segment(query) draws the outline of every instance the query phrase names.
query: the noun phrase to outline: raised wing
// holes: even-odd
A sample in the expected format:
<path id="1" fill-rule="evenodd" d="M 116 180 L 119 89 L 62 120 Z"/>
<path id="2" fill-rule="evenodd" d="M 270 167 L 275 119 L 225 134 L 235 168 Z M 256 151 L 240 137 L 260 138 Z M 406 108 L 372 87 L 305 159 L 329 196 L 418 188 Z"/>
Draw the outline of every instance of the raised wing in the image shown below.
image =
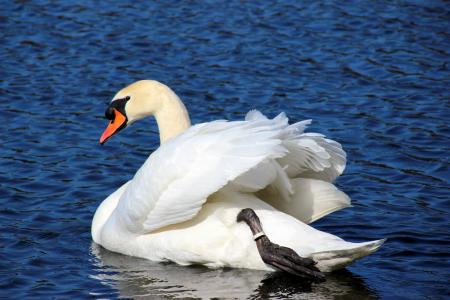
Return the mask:
<path id="1" fill-rule="evenodd" d="M 115 211 L 117 219 L 130 231 L 136 233 L 147 233 L 171 224 L 175 224 L 193 218 L 201 208 L 207 197 L 217 191 L 231 181 L 265 161 L 275 159 L 285 155 L 287 151 L 279 138 L 287 124 L 282 119 L 232 122 L 222 121 L 200 124 L 192 127 L 177 137 L 164 143 L 159 149 L 152 154 L 138 171 L 124 192 Z"/>
<path id="2" fill-rule="evenodd" d="M 344 171 L 346 163 L 346 153 L 338 142 L 326 138 L 322 135 L 317 133 L 304 133 L 306 126 L 310 124 L 312 120 L 306 120 L 285 127 L 281 136 L 283 146 L 287 148 L 288 154 L 277 160 L 285 170 L 289 177 L 294 178 L 300 177 L 320 179 L 325 181 L 332 182 Z M 252 110 L 247 115 L 245 120 L 268 120 L 265 116 L 258 111 Z M 287 124 L 288 120 L 284 113 L 278 116 L 274 119 Z"/>
<path id="3" fill-rule="evenodd" d="M 279 172 L 270 185 L 258 192 L 258 196 L 279 210 L 291 215 L 306 223 L 312 222 L 334 211 L 350 206 L 350 198 L 344 193 L 340 191 L 331 183 L 344 171 L 346 162 L 346 155 L 340 144 L 317 133 L 304 133 L 306 126 L 310 124 L 312 120 L 305 120 L 285 127 L 281 133 L 282 144 L 289 152 L 276 160 L 284 172 Z M 257 111 L 251 111 L 246 115 L 246 120 L 268 120 L 265 116 Z M 288 123 L 287 118 L 283 113 L 276 117 L 279 122 Z"/>

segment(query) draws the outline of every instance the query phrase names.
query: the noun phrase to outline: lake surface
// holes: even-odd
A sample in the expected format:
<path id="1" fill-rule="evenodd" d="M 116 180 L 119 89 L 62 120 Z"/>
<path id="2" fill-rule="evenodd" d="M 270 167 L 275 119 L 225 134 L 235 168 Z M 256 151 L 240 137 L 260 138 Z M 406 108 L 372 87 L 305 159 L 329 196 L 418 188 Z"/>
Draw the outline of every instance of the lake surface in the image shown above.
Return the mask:
<path id="1" fill-rule="evenodd" d="M 450 122 L 450 15 L 448 2 L 434 1 L 260 1 L 197 1 L 157 3 L 142 0 L 132 4 L 119 4 L 113 1 L 5 1 L 0 4 L 0 138 L 0 298 L 137 298 L 141 299 L 194 298 L 229 298 L 248 299 L 289 297 L 299 299 L 445 299 L 450 293 L 449 164 Z M 348 167 L 336 184 L 351 196 L 354 206 L 320 220 L 315 227 L 354 241 L 389 238 L 378 252 L 355 263 L 345 270 L 331 274 L 325 283 L 309 284 L 284 275 L 276 276 L 257 271 L 224 269 L 216 270 L 156 263 L 112 253 L 93 244 L 90 235 L 90 225 L 95 210 L 102 200 L 129 179 L 159 143 L 155 121 L 141 121 L 113 138 L 102 148 L 97 142 L 105 126 L 104 109 L 117 90 L 138 79 L 155 79 L 170 85 L 186 103 L 194 123 L 223 118 L 240 120 L 249 109 L 257 108 L 271 117 L 284 110 L 293 121 L 313 118 L 309 131 L 320 132 L 340 142 L 348 154 Z"/>

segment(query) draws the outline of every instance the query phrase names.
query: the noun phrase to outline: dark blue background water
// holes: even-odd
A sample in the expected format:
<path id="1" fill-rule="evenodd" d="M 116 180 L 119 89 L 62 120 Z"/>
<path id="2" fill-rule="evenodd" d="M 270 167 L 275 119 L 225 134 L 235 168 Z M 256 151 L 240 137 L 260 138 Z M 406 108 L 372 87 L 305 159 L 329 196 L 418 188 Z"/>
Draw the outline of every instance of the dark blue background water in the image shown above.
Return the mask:
<path id="1" fill-rule="evenodd" d="M 130 4 L 102 1 L 7 1 L 0 3 L 0 139 L 0 296 L 14 298 L 49 298 L 180 297 L 221 297 L 252 298 L 289 295 L 294 298 L 340 297 L 375 298 L 444 299 L 449 293 L 450 265 L 449 202 L 450 16 L 448 3 L 437 1 L 287 1 L 281 2 L 225 1 L 152 3 L 148 1 Z M 115 254 L 92 245 L 89 227 L 94 211 L 103 199 L 130 178 L 158 144 L 157 128 L 153 120 L 143 121 L 113 138 L 102 148 L 97 141 L 106 124 L 103 115 L 106 104 L 118 89 L 138 79 L 155 79 L 170 85 L 187 104 L 194 123 L 220 118 L 239 119 L 250 109 L 257 108 L 272 116 L 283 110 L 295 121 L 311 118 L 315 121 L 309 130 L 324 133 L 341 143 L 348 152 L 348 168 L 336 184 L 352 197 L 354 206 L 317 222 L 314 226 L 354 241 L 389 238 L 380 251 L 329 277 L 326 283 L 309 285 L 287 277 L 269 278 L 262 272 L 243 270 L 211 270 L 201 267 L 181 267 L 171 264 L 159 264 Z"/>

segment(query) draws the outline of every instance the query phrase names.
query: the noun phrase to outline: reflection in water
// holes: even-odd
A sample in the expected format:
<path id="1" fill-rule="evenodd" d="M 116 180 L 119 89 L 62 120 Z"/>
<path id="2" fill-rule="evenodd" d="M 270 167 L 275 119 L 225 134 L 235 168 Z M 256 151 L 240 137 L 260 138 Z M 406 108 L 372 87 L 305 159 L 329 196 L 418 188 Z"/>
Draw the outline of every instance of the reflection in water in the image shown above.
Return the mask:
<path id="1" fill-rule="evenodd" d="M 127 256 L 111 252 L 92 242 L 91 251 L 94 257 L 94 264 L 97 268 L 94 278 L 117 290 L 121 297 L 143 299 L 168 298 L 226 298 L 249 299 L 266 299 L 270 297 L 298 299 L 333 299 L 347 296 L 358 299 L 376 299 L 377 295 L 366 286 L 361 278 L 346 270 L 342 270 L 328 275 L 325 283 L 312 283 L 304 282 L 295 277 L 283 274 L 243 269 L 210 269 L 200 266 L 193 266 L 185 267 L 170 263 L 157 263 L 142 259 Z"/>

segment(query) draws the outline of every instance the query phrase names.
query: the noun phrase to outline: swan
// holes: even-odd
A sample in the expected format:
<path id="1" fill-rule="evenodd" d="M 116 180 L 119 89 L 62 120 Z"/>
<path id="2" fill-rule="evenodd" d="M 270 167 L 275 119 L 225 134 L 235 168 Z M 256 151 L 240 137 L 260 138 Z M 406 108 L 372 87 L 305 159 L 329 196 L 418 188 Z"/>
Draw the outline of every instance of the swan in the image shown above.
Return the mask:
<path id="1" fill-rule="evenodd" d="M 141 80 L 122 89 L 114 96 L 105 113 L 110 122 L 100 139 L 102 145 L 112 136 L 136 121 L 148 116 L 154 116 L 160 132 L 160 147 L 153 152 L 132 178 L 104 200 L 97 209 L 93 218 L 91 232 L 93 241 L 111 251 L 155 261 L 170 261 L 182 265 L 200 264 L 211 268 L 228 267 L 274 271 L 281 270 L 307 278 L 323 278 L 323 273 L 342 268 L 354 261 L 376 251 L 383 243 L 385 239 L 358 243 L 348 242 L 334 235 L 320 231 L 308 225 L 321 217 L 350 205 L 350 198 L 331 183 L 345 170 L 346 155 L 340 144 L 320 134 L 304 132 L 311 119 L 289 125 L 287 116 L 283 112 L 271 120 L 255 109 L 250 111 L 242 121 L 219 120 L 191 126 L 187 110 L 180 98 L 167 86 L 154 80 Z"/>

